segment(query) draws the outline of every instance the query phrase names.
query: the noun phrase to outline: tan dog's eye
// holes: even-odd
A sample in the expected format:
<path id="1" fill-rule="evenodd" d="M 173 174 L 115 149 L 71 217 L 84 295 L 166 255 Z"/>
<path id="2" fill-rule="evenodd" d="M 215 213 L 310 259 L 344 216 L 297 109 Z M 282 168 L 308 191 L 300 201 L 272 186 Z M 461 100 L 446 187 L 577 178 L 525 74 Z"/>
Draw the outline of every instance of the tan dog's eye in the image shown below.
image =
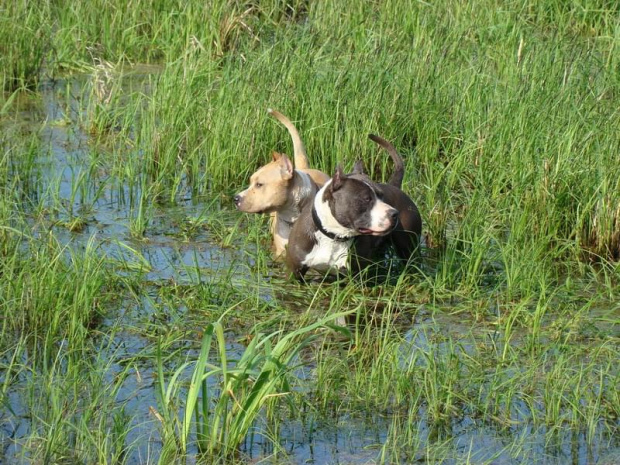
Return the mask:
<path id="1" fill-rule="evenodd" d="M 256 183 L 255 186 L 256 188 L 260 188 L 264 185 L 261 183 Z"/>

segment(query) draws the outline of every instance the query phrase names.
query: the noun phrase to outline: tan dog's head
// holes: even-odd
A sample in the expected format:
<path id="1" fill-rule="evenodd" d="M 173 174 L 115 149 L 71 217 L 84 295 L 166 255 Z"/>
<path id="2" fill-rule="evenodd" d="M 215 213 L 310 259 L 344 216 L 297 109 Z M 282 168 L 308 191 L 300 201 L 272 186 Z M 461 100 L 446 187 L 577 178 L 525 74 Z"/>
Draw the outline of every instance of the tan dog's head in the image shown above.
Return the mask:
<path id="1" fill-rule="evenodd" d="M 260 168 L 251 176 L 249 187 L 245 190 L 234 196 L 233 200 L 237 208 L 241 211 L 249 213 L 269 213 L 277 211 L 286 204 L 288 197 L 288 190 L 289 184 L 294 174 L 294 169 L 292 164 L 288 157 L 284 154 L 273 152 L 273 161 Z"/>

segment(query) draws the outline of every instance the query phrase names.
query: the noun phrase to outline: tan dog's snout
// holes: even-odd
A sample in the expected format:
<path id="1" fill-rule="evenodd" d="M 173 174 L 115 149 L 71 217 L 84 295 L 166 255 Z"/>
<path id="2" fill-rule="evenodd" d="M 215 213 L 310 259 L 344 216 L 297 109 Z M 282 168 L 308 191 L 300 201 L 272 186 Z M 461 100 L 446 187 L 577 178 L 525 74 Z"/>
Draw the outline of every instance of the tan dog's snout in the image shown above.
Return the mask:
<path id="1" fill-rule="evenodd" d="M 238 193 L 240 194 L 236 194 L 233 198 L 233 201 L 237 209 L 241 209 L 241 206 L 243 199 L 242 193 Z"/>
<path id="2" fill-rule="evenodd" d="M 249 188 L 237 194 L 233 197 L 233 201 L 237 209 L 246 213 L 261 213 L 269 210 L 271 206 L 270 198 L 262 197 L 254 190 L 256 189 Z"/>

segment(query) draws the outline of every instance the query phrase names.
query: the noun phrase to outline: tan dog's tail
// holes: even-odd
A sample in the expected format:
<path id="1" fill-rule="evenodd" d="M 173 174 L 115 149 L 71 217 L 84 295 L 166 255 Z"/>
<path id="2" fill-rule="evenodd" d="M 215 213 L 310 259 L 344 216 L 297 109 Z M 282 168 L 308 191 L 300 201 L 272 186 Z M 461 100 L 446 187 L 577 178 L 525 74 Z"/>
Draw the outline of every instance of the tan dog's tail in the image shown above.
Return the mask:
<path id="1" fill-rule="evenodd" d="M 295 169 L 310 169 L 305 147 L 302 141 L 298 131 L 292 122 L 287 117 L 276 110 L 269 108 L 267 112 L 281 122 L 287 129 L 292 137 L 294 148 L 294 159 Z"/>
<path id="2" fill-rule="evenodd" d="M 389 179 L 388 184 L 396 187 L 400 189 L 402 185 L 402 183 L 404 176 L 404 163 L 402 157 L 398 153 L 392 144 L 380 137 L 373 134 L 369 134 L 369 138 L 376 143 L 385 149 L 390 155 L 392 159 L 395 166 L 394 172 L 392 174 Z"/>

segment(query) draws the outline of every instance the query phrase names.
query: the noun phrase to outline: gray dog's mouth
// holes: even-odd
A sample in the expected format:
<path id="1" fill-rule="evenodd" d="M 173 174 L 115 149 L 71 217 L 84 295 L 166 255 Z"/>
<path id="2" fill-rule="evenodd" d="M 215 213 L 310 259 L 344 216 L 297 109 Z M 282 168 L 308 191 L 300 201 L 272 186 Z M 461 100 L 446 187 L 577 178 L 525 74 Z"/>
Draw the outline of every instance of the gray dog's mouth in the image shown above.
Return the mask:
<path id="1" fill-rule="evenodd" d="M 370 229 L 364 228 L 359 228 L 357 231 L 363 235 L 368 235 L 379 236 L 384 235 L 390 233 L 393 228 L 383 231 L 375 231 Z"/>
<path id="2" fill-rule="evenodd" d="M 359 233 L 363 235 L 380 236 L 386 235 L 392 232 L 396 227 L 398 223 L 397 219 L 388 229 L 381 231 L 377 231 L 367 228 L 358 228 L 357 230 Z"/>

